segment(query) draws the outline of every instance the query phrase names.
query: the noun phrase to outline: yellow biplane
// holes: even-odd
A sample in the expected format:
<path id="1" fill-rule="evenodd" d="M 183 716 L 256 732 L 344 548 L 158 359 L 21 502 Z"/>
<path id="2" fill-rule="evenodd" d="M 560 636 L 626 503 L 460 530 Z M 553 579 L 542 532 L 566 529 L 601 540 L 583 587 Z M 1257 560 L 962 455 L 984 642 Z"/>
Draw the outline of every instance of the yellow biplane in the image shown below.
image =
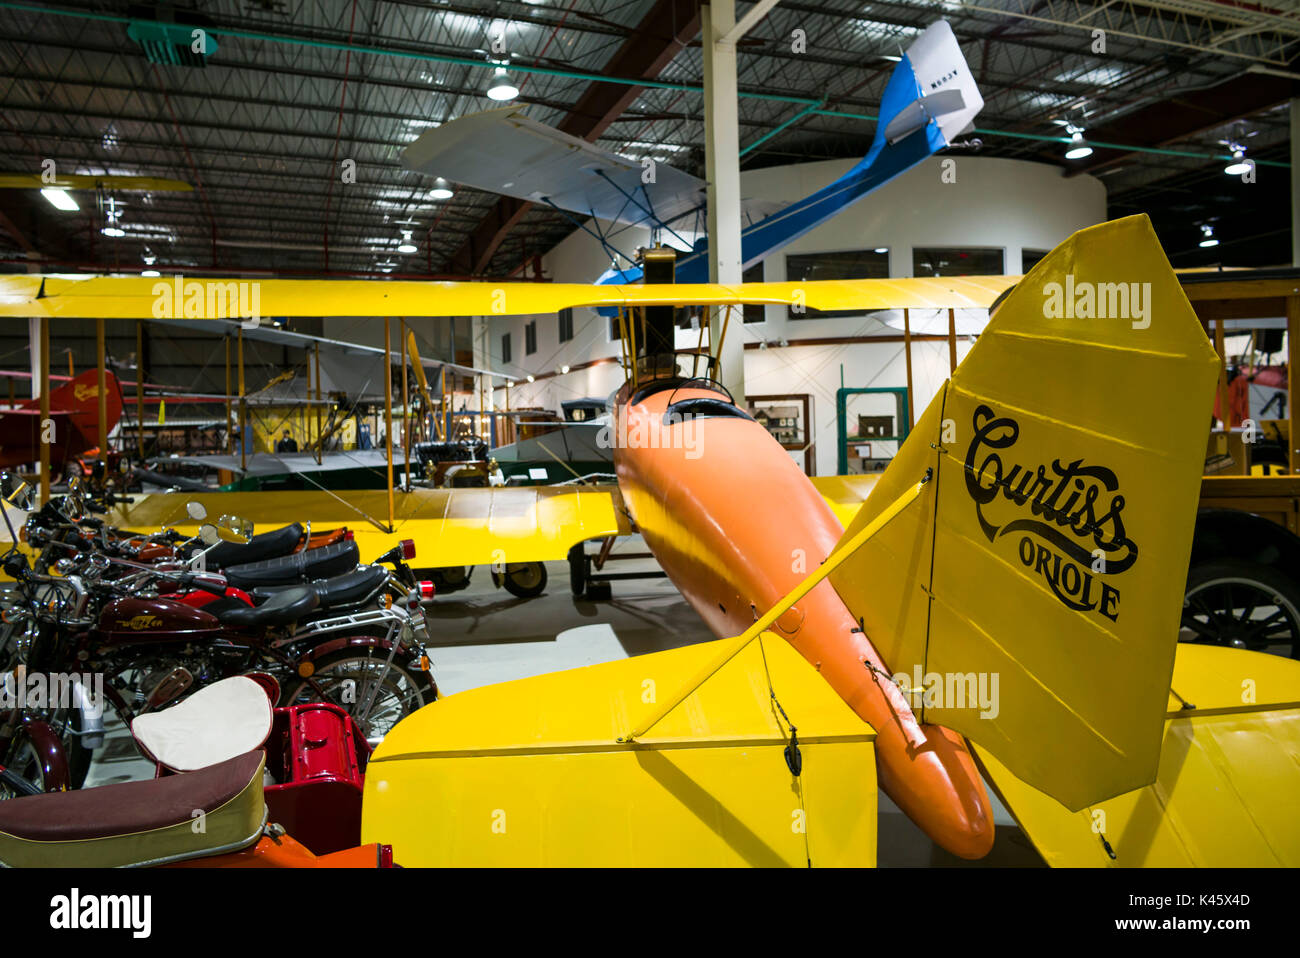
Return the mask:
<path id="1" fill-rule="evenodd" d="M 1217 361 L 1144 216 L 1082 230 L 1051 253 L 1010 293 L 883 476 L 811 482 L 711 377 L 718 356 L 665 352 L 664 306 L 802 302 L 811 308 L 990 307 L 1013 278 L 607 287 L 523 284 L 263 282 L 262 308 L 277 315 L 430 315 L 509 315 L 597 305 L 620 310 L 627 381 L 615 400 L 617 426 L 653 441 L 616 445 L 617 486 L 412 491 L 389 509 L 393 524 L 429 552 L 466 564 L 563 559 L 574 543 L 636 530 L 720 641 L 451 695 L 408 718 L 378 747 L 367 773 L 363 840 L 391 843 L 402 864 L 874 864 L 876 781 L 937 843 L 966 858 L 985 855 L 993 839 L 986 778 L 1050 864 L 1293 864 L 1300 860 L 1300 831 L 1280 803 L 1296 788 L 1300 717 L 1300 665 L 1270 656 L 1177 644 L 1179 615 Z M 147 317 L 153 296 L 146 280 L 19 276 L 0 283 L 0 315 Z M 354 521 L 351 504 L 294 493 L 292 512 L 323 523 Z M 270 494 L 229 494 L 219 508 L 274 522 L 286 513 Z M 124 525 L 166 522 L 175 500 L 152 496 L 116 517 Z M 704 429 L 701 462 L 682 455 L 674 430 Z M 1147 300 L 1137 318 L 1116 310 L 1119 288 Z"/>

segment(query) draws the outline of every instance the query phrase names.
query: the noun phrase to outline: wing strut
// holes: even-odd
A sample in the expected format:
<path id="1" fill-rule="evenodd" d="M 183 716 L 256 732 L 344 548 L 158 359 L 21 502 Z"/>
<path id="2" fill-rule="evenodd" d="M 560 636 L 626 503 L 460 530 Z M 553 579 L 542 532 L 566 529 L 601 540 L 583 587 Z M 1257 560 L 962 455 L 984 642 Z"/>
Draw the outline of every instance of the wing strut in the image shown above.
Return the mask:
<path id="1" fill-rule="evenodd" d="M 659 228 L 670 233 L 689 249 L 692 245 L 658 217 L 653 208 L 648 194 L 642 184 L 642 192 L 647 202 L 643 204 L 637 200 L 634 193 L 629 193 L 620 186 L 602 170 L 596 168 L 594 172 L 605 180 L 632 204 L 645 213 L 657 224 Z"/>
<path id="2" fill-rule="evenodd" d="M 934 474 L 928 468 L 923 477 L 884 509 L 878 516 L 834 553 L 743 633 L 724 644 L 718 655 L 707 663 L 662 705 L 654 708 L 619 742 L 631 742 L 643 736 L 685 700 L 692 693 L 773 624 L 792 606 L 832 573 L 849 557 L 884 528 L 916 499 Z"/>
<path id="3" fill-rule="evenodd" d="M 558 206 L 547 197 L 543 197 L 543 201 L 584 231 L 593 236 L 612 257 L 615 262 L 621 257 L 630 263 L 635 263 L 635 259 L 623 253 L 609 243 L 600 231 L 592 229 L 565 210 Z M 594 215 L 590 217 L 593 223 L 598 223 Z"/>

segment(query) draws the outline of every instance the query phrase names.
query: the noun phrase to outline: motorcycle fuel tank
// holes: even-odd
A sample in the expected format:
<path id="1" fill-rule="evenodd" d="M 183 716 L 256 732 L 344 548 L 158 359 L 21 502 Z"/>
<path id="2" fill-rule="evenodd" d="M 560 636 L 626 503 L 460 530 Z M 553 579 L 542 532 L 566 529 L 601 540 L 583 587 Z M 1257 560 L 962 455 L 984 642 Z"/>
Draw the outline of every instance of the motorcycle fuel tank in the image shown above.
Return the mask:
<path id="1" fill-rule="evenodd" d="M 98 628 L 102 638 L 113 644 L 130 644 L 163 641 L 186 641 L 206 637 L 221 630 L 220 623 L 215 616 L 181 602 L 158 598 L 126 598 L 115 599 L 101 611 Z"/>

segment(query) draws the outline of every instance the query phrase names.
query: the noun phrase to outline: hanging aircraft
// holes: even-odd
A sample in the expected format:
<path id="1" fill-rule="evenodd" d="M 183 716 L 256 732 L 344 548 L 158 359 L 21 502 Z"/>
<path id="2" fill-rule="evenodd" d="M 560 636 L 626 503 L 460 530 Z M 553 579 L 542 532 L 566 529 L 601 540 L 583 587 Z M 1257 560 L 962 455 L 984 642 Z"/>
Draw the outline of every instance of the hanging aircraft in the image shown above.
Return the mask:
<path id="1" fill-rule="evenodd" d="M 424 132 L 401 153 L 404 167 L 476 188 L 554 207 L 597 239 L 616 262 L 622 257 L 630 266 L 610 268 L 597 283 L 636 283 L 643 275 L 633 256 L 616 249 L 601 223 L 645 226 L 688 249 L 678 256 L 674 278 L 679 284 L 708 281 L 708 241 L 691 244 L 677 232 L 696 232 L 689 225 L 703 216 L 706 182 L 662 163 L 655 165 L 652 179 L 641 161 L 621 156 L 528 118 L 516 106 L 461 117 Z M 884 90 L 874 142 L 865 157 L 833 182 L 802 199 L 772 211 L 772 203 L 751 199 L 741 205 L 750 222 L 742 231 L 742 268 L 747 268 L 800 237 L 951 143 L 972 125 L 984 102 L 947 21 L 937 21 L 920 34 L 899 60 Z"/>

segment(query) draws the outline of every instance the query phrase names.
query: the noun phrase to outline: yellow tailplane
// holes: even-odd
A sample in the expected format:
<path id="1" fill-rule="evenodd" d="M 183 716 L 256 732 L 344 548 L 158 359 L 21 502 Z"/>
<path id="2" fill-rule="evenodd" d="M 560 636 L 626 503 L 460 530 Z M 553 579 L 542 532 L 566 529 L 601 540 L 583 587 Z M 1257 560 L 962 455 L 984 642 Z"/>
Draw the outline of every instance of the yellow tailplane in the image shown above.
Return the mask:
<path id="1" fill-rule="evenodd" d="M 1023 780 L 1074 810 L 1148 784 L 1156 775 L 1218 360 L 1144 215 L 1083 229 L 1059 246 L 1013 289 L 950 382 L 939 393 L 845 532 L 845 542 L 930 468 L 935 471 L 920 500 L 832 575 L 830 579 L 896 677 L 903 672 L 924 720 L 964 733 Z"/>

